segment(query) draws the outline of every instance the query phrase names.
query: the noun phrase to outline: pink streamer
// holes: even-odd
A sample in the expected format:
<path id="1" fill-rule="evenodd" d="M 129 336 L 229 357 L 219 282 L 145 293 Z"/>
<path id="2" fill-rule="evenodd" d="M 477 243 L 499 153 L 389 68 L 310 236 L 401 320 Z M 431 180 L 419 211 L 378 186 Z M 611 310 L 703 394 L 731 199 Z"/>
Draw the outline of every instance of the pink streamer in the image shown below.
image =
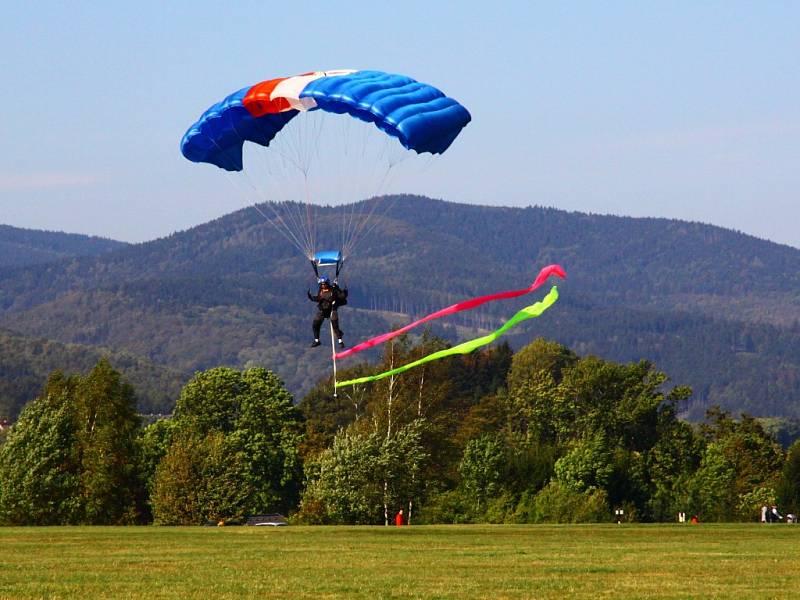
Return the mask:
<path id="1" fill-rule="evenodd" d="M 428 315 L 401 328 L 375 337 L 365 341 L 355 346 L 335 354 L 336 359 L 343 358 L 386 342 L 426 322 L 463 311 L 473 309 L 492 301 L 518 297 L 532 292 L 541 286 L 553 274 L 565 280 L 567 274 L 560 265 L 555 264 L 544 267 L 530 286 L 520 290 L 509 291 L 483 296 L 455 304 Z"/>

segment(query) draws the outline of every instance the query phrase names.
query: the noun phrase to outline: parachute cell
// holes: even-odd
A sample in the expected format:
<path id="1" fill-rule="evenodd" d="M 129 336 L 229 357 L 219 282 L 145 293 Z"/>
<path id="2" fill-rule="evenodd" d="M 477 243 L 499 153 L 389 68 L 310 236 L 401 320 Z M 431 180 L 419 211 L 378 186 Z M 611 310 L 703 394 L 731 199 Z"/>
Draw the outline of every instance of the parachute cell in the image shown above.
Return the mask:
<path id="1" fill-rule="evenodd" d="M 317 266 L 334 266 L 339 264 L 343 261 L 341 252 L 337 250 L 329 250 L 325 251 L 317 251 L 314 256 L 314 261 Z"/>

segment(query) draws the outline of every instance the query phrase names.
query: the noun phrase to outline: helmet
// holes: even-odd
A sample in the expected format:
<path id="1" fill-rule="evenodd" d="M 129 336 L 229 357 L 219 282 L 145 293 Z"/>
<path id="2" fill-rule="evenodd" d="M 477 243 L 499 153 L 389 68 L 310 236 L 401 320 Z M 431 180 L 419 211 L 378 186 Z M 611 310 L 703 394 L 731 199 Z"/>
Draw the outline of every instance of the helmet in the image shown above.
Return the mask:
<path id="1" fill-rule="evenodd" d="M 318 285 L 327 284 L 325 285 L 330 285 L 330 280 L 328 276 L 324 275 L 318 278 Z"/>

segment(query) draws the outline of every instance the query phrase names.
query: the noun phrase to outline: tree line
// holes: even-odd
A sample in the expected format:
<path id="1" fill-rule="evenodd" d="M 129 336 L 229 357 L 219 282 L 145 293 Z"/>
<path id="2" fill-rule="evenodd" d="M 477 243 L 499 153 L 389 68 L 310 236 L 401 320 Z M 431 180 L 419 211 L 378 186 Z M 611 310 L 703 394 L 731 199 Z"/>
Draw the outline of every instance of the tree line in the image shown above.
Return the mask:
<path id="1" fill-rule="evenodd" d="M 0 522 L 7 524 L 194 524 L 241 521 L 249 515 L 282 511 L 299 524 L 388 524 L 401 508 L 410 523 L 531 523 L 611 521 L 617 509 L 633 522 L 673 521 L 678 511 L 698 516 L 701 521 L 755 520 L 766 503 L 796 514 L 800 506 L 800 442 L 785 451 L 756 419 L 711 408 L 704 423 L 695 426 L 677 417 L 692 392 L 687 386 L 671 386 L 666 375 L 649 362 L 616 363 L 592 356 L 580 357 L 560 343 L 538 339 L 514 354 L 505 343 L 481 352 L 434 363 L 370 385 L 341 389 L 335 397 L 331 378 L 322 380 L 297 405 L 274 373 L 260 367 L 243 370 L 221 367 L 199 372 L 182 388 L 173 415 L 145 424 L 136 411 L 135 389 L 104 359 L 85 375 L 52 373 L 38 398 L 26 405 L 13 427 L 0 433 Z M 425 334 L 419 341 L 401 338 L 386 346 L 380 365 L 358 365 L 340 375 L 345 378 L 399 365 L 445 346 L 442 340 Z"/>

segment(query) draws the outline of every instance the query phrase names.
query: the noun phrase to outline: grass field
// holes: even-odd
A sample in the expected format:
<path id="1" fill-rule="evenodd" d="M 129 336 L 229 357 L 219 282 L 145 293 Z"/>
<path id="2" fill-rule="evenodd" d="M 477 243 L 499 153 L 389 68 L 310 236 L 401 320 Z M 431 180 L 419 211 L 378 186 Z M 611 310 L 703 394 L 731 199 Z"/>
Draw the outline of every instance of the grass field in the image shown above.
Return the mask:
<path id="1" fill-rule="evenodd" d="M 346 597 L 351 598 L 565 598 L 779 598 L 800 597 L 800 526 L 782 525 L 673 525 L 457 526 L 404 527 L 167 528 L 149 527 L 0 528 L 0 598 L 104 597 L 123 598 L 233 598 L 237 597 L 288 598 Z"/>

